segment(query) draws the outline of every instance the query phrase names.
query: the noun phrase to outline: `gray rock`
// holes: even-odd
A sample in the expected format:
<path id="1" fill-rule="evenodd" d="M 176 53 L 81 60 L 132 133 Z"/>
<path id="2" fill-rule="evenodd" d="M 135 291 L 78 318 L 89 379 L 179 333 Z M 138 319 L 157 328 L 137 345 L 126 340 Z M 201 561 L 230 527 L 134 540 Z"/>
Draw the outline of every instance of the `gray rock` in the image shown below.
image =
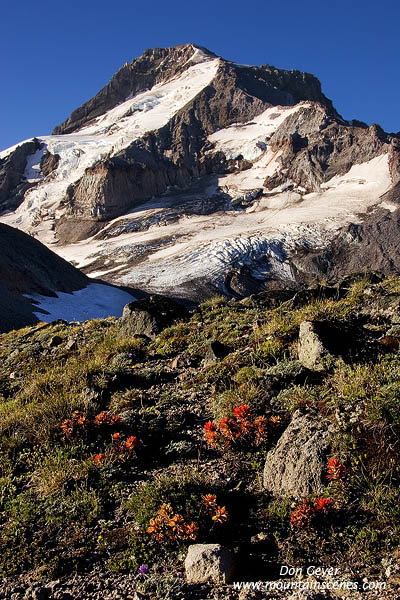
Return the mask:
<path id="1" fill-rule="evenodd" d="M 228 355 L 232 350 L 231 348 L 220 342 L 215 340 L 209 342 L 203 361 L 203 366 L 208 366 L 215 363 L 220 361 Z"/>
<path id="2" fill-rule="evenodd" d="M 319 493 L 323 491 L 324 483 L 323 479 L 327 463 L 327 457 L 330 436 L 329 423 L 318 415 L 304 414 L 298 409 L 293 415 L 291 422 L 279 440 L 275 448 L 267 454 L 264 471 L 264 488 L 276 496 L 300 498 L 305 497 L 313 493 Z"/>
<path id="3" fill-rule="evenodd" d="M 57 335 L 53 335 L 55 336 L 52 336 L 49 342 L 49 347 L 54 347 L 58 346 L 62 343 L 63 339 L 59 336 Z"/>
<path id="4" fill-rule="evenodd" d="M 48 600 L 50 597 L 51 593 L 51 589 L 48 587 L 43 586 L 35 589 L 32 592 L 32 599 L 35 600 Z"/>
<path id="5" fill-rule="evenodd" d="M 24 199 L 24 193 L 33 185 L 27 181 L 24 175 L 28 157 L 44 146 L 38 139 L 34 138 L 32 140 L 19 144 L 15 150 L 3 159 L 0 159 L 0 212 L 7 210 L 15 210 Z"/>
<path id="6" fill-rule="evenodd" d="M 78 344 L 76 339 L 70 338 L 65 345 L 65 350 L 68 351 L 76 350 L 78 348 Z"/>
<path id="7" fill-rule="evenodd" d="M 225 547 L 218 544 L 196 544 L 189 546 L 185 561 L 186 582 L 199 584 L 204 583 L 228 583 L 232 581 L 234 566 L 234 558 L 232 553 Z"/>
<path id="8" fill-rule="evenodd" d="M 124 307 L 123 314 L 121 318 L 121 327 L 125 334 L 133 336 L 143 336 L 154 339 L 161 330 L 171 325 L 174 321 L 186 316 L 187 312 L 185 308 L 181 305 L 169 298 L 157 295 L 153 295 L 137 302 L 131 302 Z"/>
<path id="9" fill-rule="evenodd" d="M 325 369 L 326 359 L 329 355 L 329 352 L 321 336 L 320 328 L 318 323 L 311 321 L 303 321 L 300 325 L 298 345 L 298 358 L 302 365 L 311 370 L 317 371 L 321 371 Z"/>

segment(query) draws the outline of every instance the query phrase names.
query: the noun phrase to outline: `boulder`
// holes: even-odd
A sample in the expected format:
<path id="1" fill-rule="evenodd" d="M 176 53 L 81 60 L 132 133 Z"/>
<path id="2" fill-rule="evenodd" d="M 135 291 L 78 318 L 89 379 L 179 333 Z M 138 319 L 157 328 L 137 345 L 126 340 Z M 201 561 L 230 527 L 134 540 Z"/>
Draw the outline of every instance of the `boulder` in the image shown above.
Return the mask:
<path id="1" fill-rule="evenodd" d="M 276 496 L 285 497 L 302 498 L 314 493 L 322 493 L 324 486 L 324 476 L 327 464 L 327 458 L 330 437 L 329 422 L 317 414 L 303 413 L 298 409 L 293 415 L 291 422 L 279 440 L 275 448 L 268 452 L 266 459 L 264 471 L 264 488 Z"/>
<path id="2" fill-rule="evenodd" d="M 147 298 L 127 304 L 124 308 L 121 320 L 121 327 L 127 335 L 136 336 L 134 335 L 143 336 L 154 339 L 159 332 L 163 329 L 171 325 L 176 320 L 184 318 L 187 314 L 187 310 L 181 305 L 169 298 L 159 295 L 152 295 Z"/>
<path id="3" fill-rule="evenodd" d="M 321 323 L 314 321 L 303 321 L 300 325 L 298 345 L 298 358 L 302 365 L 311 370 L 317 371 L 321 371 L 325 369 L 326 361 L 329 355 L 329 351 L 324 339 L 323 325 Z"/>
<path id="4" fill-rule="evenodd" d="M 206 352 L 203 361 L 203 366 L 208 366 L 215 363 L 220 361 L 224 358 L 230 353 L 232 352 L 232 349 L 224 344 L 216 340 L 211 340 L 208 344 Z"/>
<path id="5" fill-rule="evenodd" d="M 63 341 L 63 340 L 60 336 L 56 335 L 52 336 L 48 344 L 50 348 L 56 347 L 60 345 Z"/>
<path id="6" fill-rule="evenodd" d="M 202 584 L 203 583 L 214 583 L 218 584 L 222 583 L 226 584 L 232 581 L 234 566 L 234 557 L 230 550 L 219 544 L 196 544 L 189 546 L 185 561 L 185 567 L 186 579 L 188 583 Z"/>

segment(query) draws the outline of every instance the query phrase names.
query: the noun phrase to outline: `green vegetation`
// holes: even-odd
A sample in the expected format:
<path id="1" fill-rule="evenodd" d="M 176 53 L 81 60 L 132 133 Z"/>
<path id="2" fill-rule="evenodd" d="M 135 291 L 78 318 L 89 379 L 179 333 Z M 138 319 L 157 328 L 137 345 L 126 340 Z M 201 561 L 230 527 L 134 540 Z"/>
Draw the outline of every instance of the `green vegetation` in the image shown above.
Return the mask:
<path id="1" fill-rule="evenodd" d="M 159 541 L 146 531 L 164 503 L 188 524 L 196 523 L 198 541 L 221 541 L 269 562 L 286 560 L 309 561 L 318 556 L 318 563 L 367 564 L 376 568 L 400 545 L 399 500 L 400 359 L 396 334 L 396 309 L 390 310 L 390 301 L 400 295 L 400 279 L 391 278 L 373 286 L 368 280 L 358 281 L 334 299 L 321 295 L 296 304 L 288 301 L 273 309 L 254 298 L 240 302 L 218 297 L 203 303 L 190 319 L 165 328 L 147 347 L 142 338 L 126 338 L 117 319 L 98 320 L 76 325 L 54 323 L 0 335 L 0 574 L 7 577 L 27 572 L 53 577 L 84 570 L 99 562 L 112 571 L 136 571 L 142 563 L 152 569 L 146 584 L 157 595 L 156 576 L 163 569 L 182 570 L 182 552 L 194 538 L 176 534 L 177 543 Z M 347 470 L 343 480 L 326 482 L 327 509 L 319 513 L 311 502 L 309 527 L 293 527 L 294 498 L 273 499 L 262 489 L 261 472 L 265 458 L 298 408 L 317 410 L 334 425 L 331 452 Z M 350 331 L 355 341 L 350 350 L 335 356 L 323 372 L 312 373 L 298 362 L 297 345 L 300 322 L 311 319 L 325 321 Z M 268 435 L 258 437 L 257 444 L 207 446 L 204 435 L 204 423 L 231 418 L 236 407 L 250 406 L 254 417 L 265 419 Z M 219 340 L 232 350 L 224 359 L 204 367 L 202 361 L 211 340 Z M 208 494 L 217 497 L 214 510 L 226 508 L 229 525 L 226 529 L 224 512 L 213 522 L 202 498 Z M 173 366 L 171 360 L 179 354 L 185 366 Z M 171 575 L 170 589 L 184 585 Z M 237 421 L 236 425 L 247 437 L 246 422 Z M 266 543 L 254 542 L 256 534 Z"/>

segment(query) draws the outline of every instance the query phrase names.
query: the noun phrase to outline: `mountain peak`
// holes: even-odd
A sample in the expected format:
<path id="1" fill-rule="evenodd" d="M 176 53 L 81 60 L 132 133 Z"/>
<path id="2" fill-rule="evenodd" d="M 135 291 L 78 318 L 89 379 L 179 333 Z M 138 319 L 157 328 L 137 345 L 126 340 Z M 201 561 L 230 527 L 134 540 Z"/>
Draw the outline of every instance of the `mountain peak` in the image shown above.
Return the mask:
<path id="1" fill-rule="evenodd" d="M 107 281 L 159 293 L 170 293 L 191 299 L 220 291 L 243 296 L 270 285 L 296 286 L 307 282 L 318 272 L 361 270 L 368 255 L 364 249 L 358 257 L 348 248 L 353 241 L 376 250 L 375 230 L 386 231 L 381 243 L 388 247 L 381 269 L 388 271 L 398 264 L 396 212 L 400 175 L 400 152 L 397 138 L 384 133 L 379 127 L 344 121 L 323 94 L 319 80 L 311 74 L 264 65 L 250 66 L 229 61 L 194 43 L 165 48 L 148 49 L 130 63 L 125 63 L 98 94 L 78 109 L 53 134 L 2 153 L 0 163 L 0 200 L 3 210 L 16 212 L 2 215 L 3 222 L 33 233 L 46 244 L 56 244 L 60 254 L 95 276 L 107 277 Z M 370 211 L 376 206 L 393 212 L 393 219 L 382 221 Z M 360 213 L 371 220 L 364 232 L 358 226 Z M 333 250 L 338 239 L 345 252 L 337 255 Z M 323 248 L 321 257 L 316 256 L 317 248 Z"/>
<path id="2" fill-rule="evenodd" d="M 219 60 L 219 66 L 229 73 L 230 84 L 227 86 L 238 85 L 250 95 L 273 104 L 292 104 L 305 100 L 317 101 L 325 105 L 329 111 L 333 111 L 332 103 L 322 94 L 320 81 L 313 75 L 295 70 L 278 69 L 267 64 L 259 66 L 241 65 L 219 57 L 205 47 L 192 43 L 164 48 L 159 47 L 146 49 L 140 56 L 129 63 L 125 62 L 112 77 L 107 85 L 103 88 L 90 100 L 74 111 L 69 118 L 54 129 L 53 135 L 73 133 L 128 99 L 178 77 L 195 65 Z"/>
<path id="3" fill-rule="evenodd" d="M 188 42 L 188 44 L 164 48 L 159 47 L 146 49 L 140 57 L 136 58 L 130 63 L 126 62 L 112 77 L 107 85 L 95 96 L 72 113 L 68 119 L 54 129 L 53 134 L 57 135 L 74 132 L 94 119 L 127 99 L 151 88 L 158 84 L 163 83 L 177 76 L 187 69 L 192 65 L 216 59 L 217 55 L 202 47 Z"/>

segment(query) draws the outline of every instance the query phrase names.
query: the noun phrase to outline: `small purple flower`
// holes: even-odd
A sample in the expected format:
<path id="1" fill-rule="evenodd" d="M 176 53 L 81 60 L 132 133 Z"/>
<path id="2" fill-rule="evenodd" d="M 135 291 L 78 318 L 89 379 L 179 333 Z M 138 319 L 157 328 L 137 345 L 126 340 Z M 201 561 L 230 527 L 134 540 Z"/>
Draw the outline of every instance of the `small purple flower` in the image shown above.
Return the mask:
<path id="1" fill-rule="evenodd" d="M 131 354 L 130 352 L 128 355 L 129 358 L 132 358 L 133 356 L 132 352 Z"/>
<path id="2" fill-rule="evenodd" d="M 182 579 L 183 581 L 184 577 L 184 574 L 182 572 L 178 572 L 177 574 L 177 578 L 180 579 Z"/>
<path id="3" fill-rule="evenodd" d="M 140 566 L 138 570 L 138 575 L 143 576 L 147 574 L 149 570 L 149 568 L 145 565 L 144 564 Z"/>

